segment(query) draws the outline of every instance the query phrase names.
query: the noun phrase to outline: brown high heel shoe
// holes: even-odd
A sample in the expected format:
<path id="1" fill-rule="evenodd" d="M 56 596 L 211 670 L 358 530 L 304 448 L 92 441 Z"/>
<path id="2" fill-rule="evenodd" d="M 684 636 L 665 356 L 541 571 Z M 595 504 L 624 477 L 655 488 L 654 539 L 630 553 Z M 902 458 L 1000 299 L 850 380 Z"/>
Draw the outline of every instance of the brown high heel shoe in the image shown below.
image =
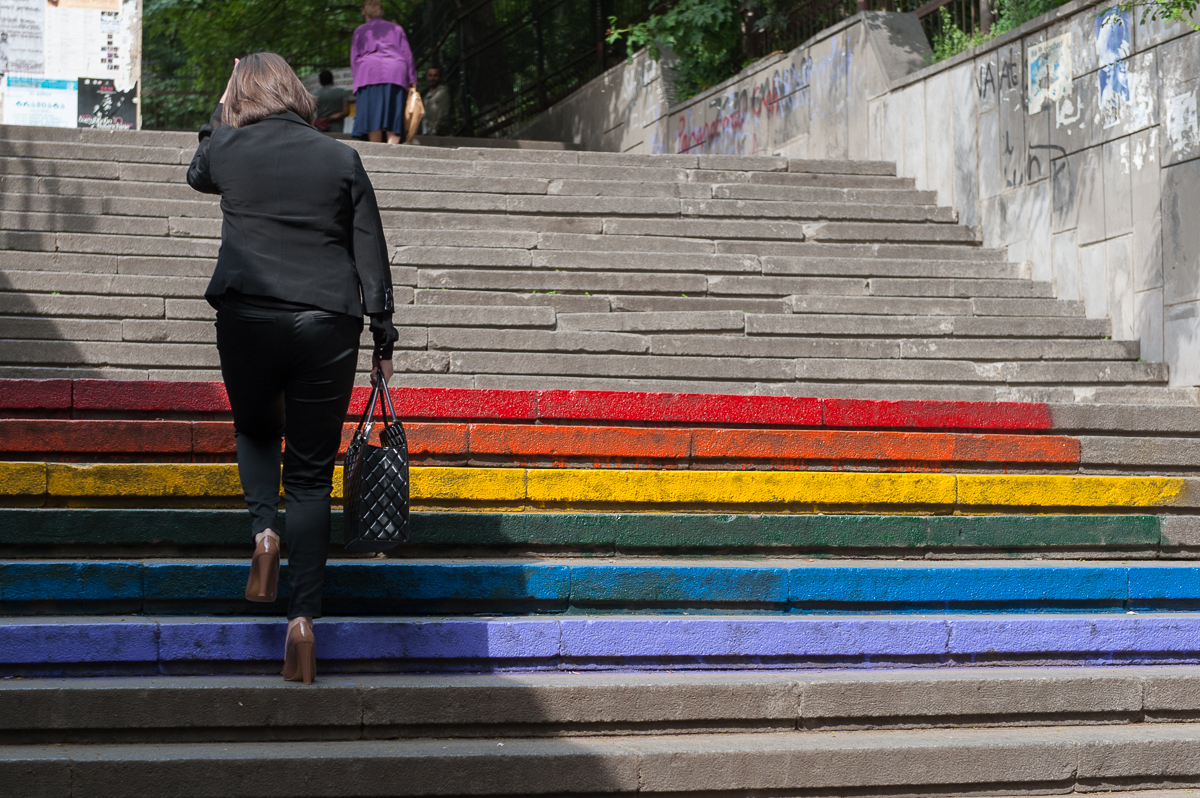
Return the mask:
<path id="1" fill-rule="evenodd" d="M 280 552 L 278 535 L 267 529 L 268 534 L 263 534 L 255 548 L 245 593 L 246 600 L 254 602 L 273 602 L 277 599 L 278 580 L 280 565 Z"/>
<path id="2" fill-rule="evenodd" d="M 289 626 L 285 647 L 285 660 L 282 672 L 285 681 L 303 681 L 305 685 L 310 685 L 316 676 L 315 639 L 311 623 L 305 620 L 301 620 L 293 626 Z"/>

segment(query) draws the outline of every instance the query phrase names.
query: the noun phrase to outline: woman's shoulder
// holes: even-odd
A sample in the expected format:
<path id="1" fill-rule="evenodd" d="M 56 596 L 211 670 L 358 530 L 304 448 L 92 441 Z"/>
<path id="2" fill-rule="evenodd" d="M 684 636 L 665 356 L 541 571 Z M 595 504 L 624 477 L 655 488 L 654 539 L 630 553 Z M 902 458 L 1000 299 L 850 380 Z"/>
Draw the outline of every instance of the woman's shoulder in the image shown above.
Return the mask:
<path id="1" fill-rule="evenodd" d="M 317 135 L 308 139 L 311 147 L 318 151 L 322 159 L 346 169 L 352 169 L 362 161 L 356 149 L 344 142 L 314 130 Z"/>

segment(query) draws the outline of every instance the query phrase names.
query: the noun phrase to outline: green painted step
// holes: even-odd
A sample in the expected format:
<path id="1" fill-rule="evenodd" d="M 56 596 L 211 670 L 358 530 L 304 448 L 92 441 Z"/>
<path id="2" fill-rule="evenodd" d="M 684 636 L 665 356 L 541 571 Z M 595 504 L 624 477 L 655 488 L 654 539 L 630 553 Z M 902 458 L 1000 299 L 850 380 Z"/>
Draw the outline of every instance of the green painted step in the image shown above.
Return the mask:
<path id="1" fill-rule="evenodd" d="M 668 551 L 705 553 L 719 550 L 825 552 L 845 557 L 848 553 L 988 550 L 988 556 L 1032 550 L 1104 550 L 1105 554 L 1144 553 L 1166 546 L 1159 516 L 1145 515 L 915 516 L 885 515 L 804 515 L 455 513 L 413 513 L 411 550 L 427 552 L 432 549 L 573 549 L 583 552 Z M 77 548 L 245 548 L 249 542 L 249 516 L 238 510 L 127 509 L 0 509 L 0 548 L 7 556 Z M 342 521 L 340 512 L 333 513 L 333 543 L 341 544 Z M 403 557 L 405 546 L 394 552 Z"/>

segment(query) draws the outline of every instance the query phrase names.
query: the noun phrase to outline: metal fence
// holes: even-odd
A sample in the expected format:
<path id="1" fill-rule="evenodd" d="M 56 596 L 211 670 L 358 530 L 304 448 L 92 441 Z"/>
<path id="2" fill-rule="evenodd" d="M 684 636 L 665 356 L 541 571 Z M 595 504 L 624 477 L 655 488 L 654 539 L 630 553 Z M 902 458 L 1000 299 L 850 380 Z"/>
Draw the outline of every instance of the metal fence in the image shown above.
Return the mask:
<path id="1" fill-rule="evenodd" d="M 623 43 L 607 44 L 608 17 L 616 17 L 624 24 L 643 20 L 650 15 L 654 0 L 439 0 L 422 4 L 407 26 L 420 72 L 431 66 L 439 67 L 455 99 L 452 133 L 463 136 L 502 136 L 542 112 L 626 56 Z"/>
<path id="2" fill-rule="evenodd" d="M 421 76 L 431 65 L 439 68 L 454 99 L 450 135 L 474 137 L 505 136 L 627 56 L 623 40 L 611 45 L 605 39 L 611 16 L 624 28 L 671 6 L 671 0 L 426 0 L 414 7 L 404 24 Z M 946 6 L 952 25 L 966 32 L 991 26 L 988 0 L 800 0 L 777 6 L 770 25 L 758 25 L 753 3 L 744 4 L 743 56 L 748 60 L 795 48 L 815 34 L 863 10 L 909 11 L 920 17 L 931 42 L 946 19 L 938 10 Z M 197 89 L 198 82 L 178 64 L 148 61 L 143 64 L 143 127 L 154 129 L 194 129 L 208 118 L 217 96 Z M 292 64 L 301 76 L 326 68 L 346 67 L 344 63 Z"/>
<path id="3" fill-rule="evenodd" d="M 747 13 L 747 32 L 743 44 L 746 54 L 754 58 L 760 58 L 774 52 L 794 49 L 816 34 L 859 12 L 870 10 L 914 13 L 919 17 L 930 41 L 942 31 L 943 19 L 938 10 L 946 6 L 954 26 L 968 34 L 977 28 L 987 33 L 993 20 L 989 0 L 864 0 L 801 0 L 776 11 L 784 20 L 756 20 L 753 9 Z M 756 30 L 760 21 L 771 22 L 761 30 Z"/>

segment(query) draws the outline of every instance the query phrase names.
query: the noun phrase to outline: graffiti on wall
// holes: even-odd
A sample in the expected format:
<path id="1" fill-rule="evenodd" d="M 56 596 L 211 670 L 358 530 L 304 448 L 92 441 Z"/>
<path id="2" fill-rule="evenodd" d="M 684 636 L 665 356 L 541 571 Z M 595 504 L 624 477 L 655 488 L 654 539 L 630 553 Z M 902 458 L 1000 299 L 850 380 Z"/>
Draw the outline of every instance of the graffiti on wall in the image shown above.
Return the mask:
<path id="1" fill-rule="evenodd" d="M 763 76 L 750 86 L 736 86 L 726 94 L 711 98 L 707 107 L 716 112 L 709 121 L 694 125 L 691 107 L 680 114 L 676 122 L 676 152 L 681 153 L 696 149 L 723 154 L 743 154 L 767 146 L 770 119 L 792 114 L 806 97 L 812 72 L 812 58 L 802 57 Z"/>
<path id="2" fill-rule="evenodd" d="M 725 93 L 709 99 L 706 106 L 695 104 L 681 112 L 670 121 L 675 132 L 675 152 L 682 153 L 691 151 L 720 154 L 749 154 L 767 152 L 780 143 L 772 140 L 772 133 L 785 120 L 797 113 L 821 114 L 827 109 L 818 107 L 834 97 L 846 98 L 852 61 L 849 39 L 843 35 L 829 39 L 829 53 L 814 60 L 810 55 L 800 56 L 769 71 L 737 84 Z M 815 86 L 824 91 L 821 99 L 815 99 L 812 93 Z"/>

